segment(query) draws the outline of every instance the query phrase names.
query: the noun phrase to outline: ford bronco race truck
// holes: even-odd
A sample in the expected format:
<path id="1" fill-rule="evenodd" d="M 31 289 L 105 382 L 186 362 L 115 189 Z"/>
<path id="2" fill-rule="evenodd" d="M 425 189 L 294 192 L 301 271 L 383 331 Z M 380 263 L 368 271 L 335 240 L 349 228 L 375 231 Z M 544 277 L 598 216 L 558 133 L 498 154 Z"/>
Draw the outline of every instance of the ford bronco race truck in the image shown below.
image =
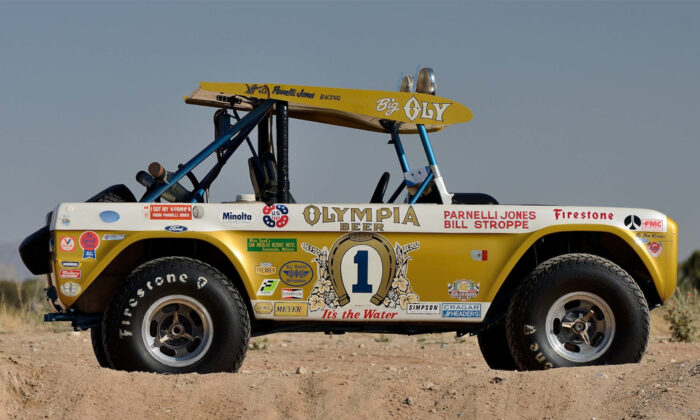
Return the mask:
<path id="1" fill-rule="evenodd" d="M 376 91 L 274 84 L 202 83 L 184 102 L 214 108 L 215 141 L 172 172 L 155 162 L 135 176 L 146 190 L 139 200 L 125 185 L 112 186 L 83 203 L 61 203 L 47 215 L 45 226 L 25 239 L 19 249 L 24 262 L 33 274 L 47 274 L 47 296 L 55 312 L 45 315 L 45 321 L 70 321 L 75 329 L 90 329 L 95 356 L 102 366 L 123 370 L 167 373 L 237 371 L 244 360 L 250 337 L 277 332 L 363 332 L 410 334 L 452 332 L 477 335 L 483 356 L 491 368 L 530 370 L 557 367 L 639 362 L 649 340 L 649 310 L 663 303 L 674 292 L 677 266 L 677 223 L 662 213 L 648 209 L 525 205 L 502 205 L 486 193 L 449 193 L 427 134 L 472 119 L 472 112 L 460 103 L 435 95 L 435 77 L 431 69 L 422 69 L 415 80 L 406 76 L 399 91 Z M 290 189 L 288 150 L 289 117 L 381 133 L 396 153 L 403 177 L 387 199 L 388 171 L 381 176 L 368 202 L 333 204 L 295 202 Z M 212 203 L 208 200 L 211 185 L 234 152 L 250 153 L 248 165 L 252 187 L 230 202 Z M 426 166 L 410 167 L 402 143 L 403 134 L 417 134 L 427 158 Z M 214 154 L 213 166 L 199 179 L 192 171 Z"/>

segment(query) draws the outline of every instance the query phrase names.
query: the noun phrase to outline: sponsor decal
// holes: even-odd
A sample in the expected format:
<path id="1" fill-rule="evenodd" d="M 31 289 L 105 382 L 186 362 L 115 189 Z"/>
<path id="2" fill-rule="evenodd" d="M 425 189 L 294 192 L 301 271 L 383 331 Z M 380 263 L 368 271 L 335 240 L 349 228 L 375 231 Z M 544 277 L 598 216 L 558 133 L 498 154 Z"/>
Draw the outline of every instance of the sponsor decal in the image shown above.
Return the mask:
<path id="1" fill-rule="evenodd" d="M 192 209 L 192 205 L 180 204 L 150 204 L 144 206 L 144 214 L 147 219 L 152 220 L 191 220 L 193 211 Z"/>
<path id="2" fill-rule="evenodd" d="M 444 227 L 447 229 L 467 229 L 469 228 L 486 230 L 487 229 L 499 230 L 510 229 L 521 229 L 525 230 L 530 228 L 530 221 L 536 220 L 537 214 L 534 210 L 445 210 L 443 214 Z"/>
<path id="3" fill-rule="evenodd" d="M 410 253 L 420 248 L 420 242 L 414 242 L 404 245 L 396 244 L 392 247 L 391 243 L 380 235 L 375 233 L 353 232 L 341 236 L 332 246 L 330 250 L 326 247 L 319 248 L 307 243 L 300 244 L 303 250 L 315 256 L 312 261 L 317 263 L 317 271 L 318 275 L 308 299 L 311 312 L 324 310 L 324 317 L 332 317 L 335 309 L 342 307 L 355 300 L 355 304 L 382 306 L 390 309 L 397 308 L 406 309 L 409 304 L 419 302 L 419 296 L 413 291 L 408 274 L 408 263 L 411 259 Z"/>
<path id="4" fill-rule="evenodd" d="M 254 222 L 253 215 L 249 213 L 243 211 L 237 212 L 228 211 L 222 213 L 220 218 L 221 222 L 226 224 L 245 225 L 249 225 Z"/>
<path id="5" fill-rule="evenodd" d="M 79 238 L 79 244 L 83 251 L 83 259 L 96 259 L 96 250 L 99 246 L 100 242 L 99 236 L 95 232 L 91 231 L 83 232 Z"/>
<path id="6" fill-rule="evenodd" d="M 274 307 L 274 315 L 277 316 L 300 317 L 306 317 L 308 314 L 308 304 L 305 302 L 275 302 Z"/>
<path id="7" fill-rule="evenodd" d="M 67 214 L 62 214 L 60 218 L 60 223 L 61 221 L 62 225 L 67 226 L 70 224 L 70 216 Z"/>
<path id="8" fill-rule="evenodd" d="M 263 85 L 253 84 L 252 85 L 246 84 L 246 94 L 256 94 L 269 95 L 269 88 L 267 85 Z"/>
<path id="9" fill-rule="evenodd" d="M 383 98 L 376 101 L 377 105 L 376 110 L 379 112 L 384 112 L 385 116 L 389 116 L 399 109 L 399 103 L 393 98 Z"/>
<path id="10" fill-rule="evenodd" d="M 303 289 L 299 288 L 283 288 L 282 291 L 282 299 L 290 299 L 303 300 Z"/>
<path id="11" fill-rule="evenodd" d="M 488 259 L 488 251 L 486 250 L 472 250 L 470 254 L 472 260 L 477 261 L 487 261 Z"/>
<path id="12" fill-rule="evenodd" d="M 75 241 L 74 237 L 69 236 L 65 236 L 60 238 L 60 246 L 63 251 L 68 252 L 73 251 L 75 248 Z"/>
<path id="13" fill-rule="evenodd" d="M 124 234 L 105 234 L 102 239 L 107 241 L 111 241 L 122 240 L 127 236 Z"/>
<path id="14" fill-rule="evenodd" d="M 398 314 L 398 312 L 373 309 L 355 310 L 351 309 L 347 309 L 340 311 L 329 309 L 325 309 L 321 319 L 331 319 L 354 320 L 364 319 L 375 320 L 383 320 L 394 319 Z"/>
<path id="15" fill-rule="evenodd" d="M 340 101 L 341 99 L 341 95 L 337 95 L 325 94 L 321 93 L 319 99 L 323 100 L 327 100 Z"/>
<path id="16" fill-rule="evenodd" d="M 474 283 L 473 281 L 461 279 L 453 282 L 452 284 L 447 283 L 449 295 L 453 298 L 458 299 L 462 301 L 466 301 L 473 298 L 477 296 L 479 292 L 480 283 Z"/>
<path id="17" fill-rule="evenodd" d="M 180 225 L 169 225 L 164 228 L 166 231 L 174 233 L 179 233 L 187 231 L 188 229 L 187 227 Z"/>
<path id="18" fill-rule="evenodd" d="M 272 265 L 272 263 L 268 262 L 262 262 L 255 268 L 256 274 L 263 275 L 272 275 L 277 273 L 277 267 Z"/>
<path id="19" fill-rule="evenodd" d="M 271 228 L 281 228 L 285 226 L 289 221 L 288 211 L 289 211 L 287 206 L 280 204 L 274 204 L 270 206 L 265 206 L 263 209 L 263 221 L 265 225 Z"/>
<path id="20" fill-rule="evenodd" d="M 247 250 L 250 252 L 297 252 L 297 240 L 288 238 L 247 238 Z"/>
<path id="21" fill-rule="evenodd" d="M 564 211 L 563 209 L 553 209 L 555 220 L 582 220 L 586 221 L 595 220 L 607 220 L 612 221 L 614 216 L 613 212 L 590 211 L 586 210 L 587 211 L 568 210 Z"/>
<path id="22" fill-rule="evenodd" d="M 109 210 L 105 211 L 102 211 L 99 215 L 100 218 L 103 222 L 108 223 L 113 223 L 119 220 L 120 219 L 120 215 L 116 212 L 114 211 Z"/>
<path id="23" fill-rule="evenodd" d="M 440 304 L 436 303 L 412 303 L 407 306 L 407 314 L 440 314 Z"/>
<path id="24" fill-rule="evenodd" d="M 442 303 L 441 306 L 442 311 L 441 316 L 443 318 L 456 318 L 481 319 L 481 303 Z"/>
<path id="25" fill-rule="evenodd" d="M 203 218 L 204 214 L 204 207 L 200 206 L 193 206 L 192 209 L 192 214 L 193 218 L 198 219 L 199 219 Z"/>
<path id="26" fill-rule="evenodd" d="M 63 283 L 60 287 L 61 292 L 64 296 L 71 297 L 77 296 L 81 292 L 82 288 L 81 288 L 80 284 L 77 283 L 72 281 L 68 281 Z"/>
<path id="27" fill-rule="evenodd" d="M 435 103 L 424 101 L 418 101 L 414 96 L 404 105 L 403 109 L 406 116 L 410 121 L 413 121 L 420 116 L 421 119 L 429 119 L 439 121 L 443 121 L 443 115 L 446 110 L 452 103 Z"/>
<path id="28" fill-rule="evenodd" d="M 268 314 L 272 313 L 273 309 L 273 304 L 270 302 L 259 302 L 254 305 L 254 311 L 259 314 Z"/>
<path id="29" fill-rule="evenodd" d="M 627 228 L 631 230 L 636 230 L 640 228 L 641 224 L 641 220 L 638 216 L 634 215 L 629 215 L 624 218 L 624 223 Z"/>
<path id="30" fill-rule="evenodd" d="M 319 223 L 325 224 L 329 223 L 338 224 L 339 231 L 370 231 L 379 232 L 384 231 L 384 223 L 391 223 L 404 225 L 411 224 L 417 227 L 421 227 L 413 206 L 403 207 L 365 208 L 333 207 L 309 205 L 303 210 L 303 216 L 306 223 L 313 226 Z"/>
<path id="31" fill-rule="evenodd" d="M 663 248 L 662 243 L 657 241 L 652 241 L 654 242 L 650 242 L 647 244 L 647 248 L 650 254 L 654 257 L 658 257 L 661 253 Z"/>
<path id="32" fill-rule="evenodd" d="M 642 219 L 641 228 L 644 231 L 661 232 L 665 230 L 664 227 L 663 219 Z"/>
<path id="33" fill-rule="evenodd" d="M 80 262 L 78 261 L 62 261 L 61 263 L 61 267 L 66 268 L 75 268 L 80 266 Z"/>
<path id="34" fill-rule="evenodd" d="M 275 291 L 279 283 L 279 279 L 264 279 L 261 285 L 257 292 L 257 296 L 271 296 Z"/>
<path id="35" fill-rule="evenodd" d="M 272 94 L 277 95 L 291 97 L 303 98 L 312 99 L 315 97 L 315 93 L 310 92 L 306 91 L 302 88 L 300 91 L 295 88 L 287 89 L 281 89 L 281 86 L 275 86 L 273 89 Z"/>
<path id="36" fill-rule="evenodd" d="M 291 261 L 283 265 L 280 269 L 280 278 L 286 285 L 300 287 L 306 285 L 313 279 L 313 271 L 310 265 L 301 261 Z"/>
<path id="37" fill-rule="evenodd" d="M 80 279 L 81 277 L 81 270 L 77 269 L 61 269 L 59 273 L 59 278 L 64 279 Z"/>

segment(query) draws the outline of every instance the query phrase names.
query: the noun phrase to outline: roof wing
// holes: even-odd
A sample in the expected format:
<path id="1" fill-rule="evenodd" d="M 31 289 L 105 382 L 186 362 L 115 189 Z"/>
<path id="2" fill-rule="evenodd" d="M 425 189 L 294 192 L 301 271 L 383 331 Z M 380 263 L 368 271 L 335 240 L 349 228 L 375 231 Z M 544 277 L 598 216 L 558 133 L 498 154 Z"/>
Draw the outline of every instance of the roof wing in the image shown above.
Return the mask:
<path id="1" fill-rule="evenodd" d="M 273 99 L 289 102 L 289 117 L 305 120 L 371 131 L 384 132 L 388 131 L 381 122 L 390 121 L 397 123 L 400 133 L 417 133 L 417 124 L 423 124 L 428 132 L 437 131 L 448 125 L 471 121 L 473 114 L 467 107 L 449 99 L 431 95 L 407 92 L 380 91 L 290 85 L 200 82 L 200 86 L 190 95 L 184 98 L 186 103 L 221 108 L 232 108 L 231 103 L 235 102 L 235 109 L 251 111 L 257 99 Z"/>

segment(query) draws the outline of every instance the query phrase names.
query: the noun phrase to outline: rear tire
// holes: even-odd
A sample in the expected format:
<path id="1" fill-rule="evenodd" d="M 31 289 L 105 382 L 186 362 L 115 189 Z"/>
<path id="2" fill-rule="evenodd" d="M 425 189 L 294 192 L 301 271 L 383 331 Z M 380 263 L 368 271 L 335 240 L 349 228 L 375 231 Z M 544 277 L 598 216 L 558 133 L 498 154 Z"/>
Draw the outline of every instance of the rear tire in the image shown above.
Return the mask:
<path id="1" fill-rule="evenodd" d="M 480 332 L 477 337 L 480 350 L 483 357 L 491 369 L 504 370 L 516 370 L 517 366 L 510 352 L 508 341 L 506 335 L 506 328 L 504 320 L 499 321 L 488 328 Z"/>
<path id="2" fill-rule="evenodd" d="M 131 273 L 124 286 L 113 298 L 108 307 L 102 324 L 105 350 L 109 362 L 115 369 L 131 371 L 145 371 L 163 373 L 185 373 L 236 372 L 240 367 L 246 354 L 250 333 L 250 324 L 248 312 L 239 294 L 224 275 L 213 267 L 201 261 L 183 257 L 165 257 L 143 264 Z"/>
<path id="3" fill-rule="evenodd" d="M 536 267 L 518 290 L 508 309 L 506 329 L 510 349 L 519 370 L 535 370 L 559 367 L 632 363 L 640 361 L 647 346 L 650 327 L 648 305 L 639 287 L 628 273 L 617 265 L 603 258 L 588 254 L 567 254 L 550 259 Z"/>

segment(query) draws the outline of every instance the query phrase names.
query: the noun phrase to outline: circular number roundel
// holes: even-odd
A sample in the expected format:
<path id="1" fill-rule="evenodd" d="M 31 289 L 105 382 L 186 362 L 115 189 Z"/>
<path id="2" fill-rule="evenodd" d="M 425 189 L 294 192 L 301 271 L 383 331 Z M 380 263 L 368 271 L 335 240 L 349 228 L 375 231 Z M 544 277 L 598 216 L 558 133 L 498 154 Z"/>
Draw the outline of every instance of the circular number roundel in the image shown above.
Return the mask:
<path id="1" fill-rule="evenodd" d="M 283 227 L 287 224 L 289 220 L 288 211 L 288 207 L 284 205 L 280 204 L 274 204 L 269 206 L 265 206 L 263 209 L 263 221 L 267 226 L 272 228 L 276 227 L 279 228 Z"/>
<path id="2" fill-rule="evenodd" d="M 391 286 L 396 270 L 396 255 L 390 243 L 383 237 L 374 233 L 348 233 L 337 240 L 329 251 L 329 273 L 332 285 L 338 297 L 339 306 L 344 306 L 350 302 L 350 298 L 344 284 L 342 265 L 348 252 L 354 253 L 350 256 L 352 262 L 357 264 L 357 278 L 348 279 L 352 284 L 352 293 L 371 293 L 372 286 L 369 282 L 368 264 L 370 255 L 368 251 L 373 250 L 372 255 L 378 255 L 381 267 L 381 281 L 375 294 L 371 297 L 370 302 L 375 305 L 380 305 L 384 300 Z"/>

